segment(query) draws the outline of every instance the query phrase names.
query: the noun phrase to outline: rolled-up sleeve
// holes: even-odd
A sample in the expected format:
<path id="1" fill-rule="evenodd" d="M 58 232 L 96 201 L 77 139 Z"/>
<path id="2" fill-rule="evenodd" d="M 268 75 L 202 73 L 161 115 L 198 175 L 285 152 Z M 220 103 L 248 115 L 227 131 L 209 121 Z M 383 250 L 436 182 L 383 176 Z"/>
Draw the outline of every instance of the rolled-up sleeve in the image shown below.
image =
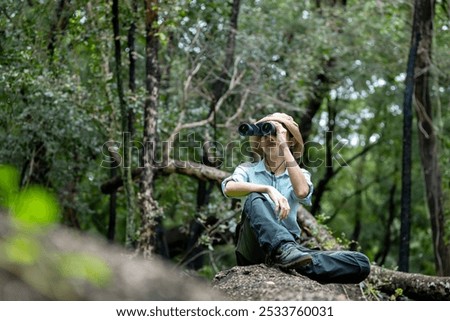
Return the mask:
<path id="1" fill-rule="evenodd" d="M 222 192 L 225 197 L 229 197 L 225 194 L 225 189 L 226 185 L 229 181 L 242 182 L 248 182 L 248 174 L 246 170 L 245 166 L 241 165 L 237 167 L 232 175 L 224 179 L 221 184 Z"/>

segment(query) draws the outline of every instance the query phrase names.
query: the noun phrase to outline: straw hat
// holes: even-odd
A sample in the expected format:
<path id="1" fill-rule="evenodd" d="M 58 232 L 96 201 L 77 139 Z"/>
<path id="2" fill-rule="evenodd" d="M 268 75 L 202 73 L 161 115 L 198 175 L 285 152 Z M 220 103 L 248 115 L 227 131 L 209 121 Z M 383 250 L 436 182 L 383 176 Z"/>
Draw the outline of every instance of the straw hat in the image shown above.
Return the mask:
<path id="1" fill-rule="evenodd" d="M 294 140 L 294 144 L 291 148 L 292 153 L 294 158 L 298 159 L 302 156 L 303 152 L 303 139 L 300 132 L 299 127 L 292 117 L 284 113 L 278 113 L 278 112 L 267 116 L 257 121 L 256 123 L 267 122 L 272 122 L 270 121 L 278 122 L 284 125 L 289 132 L 292 136 Z M 263 156 L 260 141 L 261 137 L 257 136 L 250 136 L 249 139 L 251 149 L 261 157 Z"/>

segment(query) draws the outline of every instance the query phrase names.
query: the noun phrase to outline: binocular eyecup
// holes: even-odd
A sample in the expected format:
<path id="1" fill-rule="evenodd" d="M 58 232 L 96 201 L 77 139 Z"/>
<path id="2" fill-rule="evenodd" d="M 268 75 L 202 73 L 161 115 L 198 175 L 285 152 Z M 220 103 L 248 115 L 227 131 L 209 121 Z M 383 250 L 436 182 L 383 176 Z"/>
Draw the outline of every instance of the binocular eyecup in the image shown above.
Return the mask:
<path id="1" fill-rule="evenodd" d="M 263 123 L 251 124 L 247 123 L 243 123 L 238 127 L 238 131 L 241 136 L 259 136 L 276 135 L 276 128 L 273 123 L 267 122 L 261 122 Z"/>

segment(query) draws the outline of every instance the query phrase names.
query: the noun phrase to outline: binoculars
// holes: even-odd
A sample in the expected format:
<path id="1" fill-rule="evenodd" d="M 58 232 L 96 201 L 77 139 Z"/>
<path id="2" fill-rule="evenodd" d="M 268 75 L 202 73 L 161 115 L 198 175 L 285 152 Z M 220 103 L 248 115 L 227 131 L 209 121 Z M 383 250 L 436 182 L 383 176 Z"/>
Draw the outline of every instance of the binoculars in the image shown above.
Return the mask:
<path id="1" fill-rule="evenodd" d="M 243 123 L 238 127 L 238 131 L 241 136 L 257 136 L 276 135 L 276 128 L 273 123 L 267 122 L 261 122 L 263 123 L 251 124 L 247 123 Z"/>

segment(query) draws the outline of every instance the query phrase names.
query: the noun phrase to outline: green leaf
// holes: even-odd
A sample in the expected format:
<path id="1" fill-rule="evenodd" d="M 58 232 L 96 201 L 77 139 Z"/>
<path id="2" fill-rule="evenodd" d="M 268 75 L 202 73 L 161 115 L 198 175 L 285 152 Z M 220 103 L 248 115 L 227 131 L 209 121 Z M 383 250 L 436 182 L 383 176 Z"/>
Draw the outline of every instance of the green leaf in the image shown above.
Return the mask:
<path id="1" fill-rule="evenodd" d="M 21 222 L 24 223 L 42 226 L 46 226 L 54 223 L 58 220 L 59 206 L 55 197 L 40 187 L 31 187 L 18 194 L 11 206 L 13 216 Z"/>

